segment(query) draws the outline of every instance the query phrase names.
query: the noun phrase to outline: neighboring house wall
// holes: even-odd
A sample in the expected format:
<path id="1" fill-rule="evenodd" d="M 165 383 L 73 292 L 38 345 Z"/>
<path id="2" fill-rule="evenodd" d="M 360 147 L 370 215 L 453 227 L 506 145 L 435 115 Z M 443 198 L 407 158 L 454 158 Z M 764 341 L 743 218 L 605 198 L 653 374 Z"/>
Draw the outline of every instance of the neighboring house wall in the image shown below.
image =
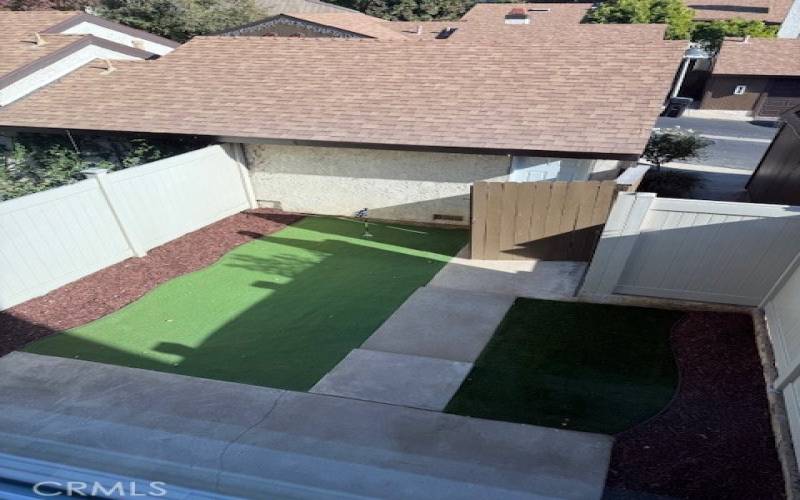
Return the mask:
<path id="1" fill-rule="evenodd" d="M 89 34 L 124 45 L 131 47 L 135 46 L 133 42 L 137 41 L 142 43 L 138 48 L 159 55 L 164 55 L 175 49 L 166 45 L 162 45 L 149 40 L 138 38 L 132 35 L 101 26 L 88 22 L 83 22 L 61 32 L 64 34 Z"/>
<path id="2" fill-rule="evenodd" d="M 751 201 L 761 203 L 800 205 L 800 119 L 796 118 L 792 119 L 787 118 L 787 122 L 778 133 L 748 183 L 747 190 Z"/>
<path id="3" fill-rule="evenodd" d="M 753 111 L 762 95 L 767 89 L 770 79 L 763 77 L 737 76 L 711 76 L 704 93 L 701 109 Z M 746 85 L 746 91 L 740 95 L 733 94 L 738 85 Z"/>
<path id="4" fill-rule="evenodd" d="M 733 76 L 725 75 L 723 76 L 712 76 L 706 88 L 701 109 L 716 110 L 730 110 L 745 111 L 757 116 L 775 117 L 790 108 L 800 103 L 800 78 L 782 77 L 771 77 Z M 738 85 L 746 86 L 745 92 L 739 96 L 733 93 Z"/>
<path id="5" fill-rule="evenodd" d="M 260 204 L 298 212 L 351 216 L 359 209 L 368 208 L 370 216 L 381 219 L 465 224 L 469 222 L 470 185 L 477 180 L 507 180 L 511 159 L 504 155 L 484 155 L 347 148 L 276 145 L 246 145 L 247 154 L 255 195 Z M 434 214 L 457 217 L 461 220 L 434 219 Z"/>
<path id="6" fill-rule="evenodd" d="M 794 0 L 792 7 L 784 20 L 777 34 L 777 38 L 796 38 L 800 37 L 800 0 Z"/>
<path id="7" fill-rule="evenodd" d="M 512 160 L 509 180 L 519 182 L 530 182 L 550 180 L 559 181 L 611 180 L 616 178 L 624 167 L 631 166 L 631 162 L 623 162 L 616 160 L 579 159 L 567 158 L 553 158 L 522 156 L 514 156 Z"/>
<path id="8" fill-rule="evenodd" d="M 39 70 L 16 81 L 0 90 L 0 106 L 6 105 L 66 75 L 84 65 L 96 59 L 134 60 L 138 58 L 103 48 L 90 45 Z"/>

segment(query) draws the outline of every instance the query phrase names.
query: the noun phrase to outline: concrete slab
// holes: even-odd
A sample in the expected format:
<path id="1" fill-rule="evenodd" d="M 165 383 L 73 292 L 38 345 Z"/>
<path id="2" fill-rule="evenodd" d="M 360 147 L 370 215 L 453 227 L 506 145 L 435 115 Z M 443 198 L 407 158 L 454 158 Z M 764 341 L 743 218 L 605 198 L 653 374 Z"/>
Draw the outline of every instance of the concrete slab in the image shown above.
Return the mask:
<path id="1" fill-rule="evenodd" d="M 167 491 L 173 486 L 248 498 L 442 498 L 465 499 L 601 498 L 612 441 L 605 436 L 485 420 L 329 396 L 291 392 L 26 353 L 15 353 L 0 359 L 0 450 L 4 472 L 15 457 L 52 464 L 51 476 L 63 479 L 71 467 L 167 483 Z"/>
<path id="2" fill-rule="evenodd" d="M 468 248 L 465 248 L 445 266 L 432 280 L 428 286 L 533 298 L 563 300 L 573 300 L 575 292 L 585 271 L 587 263 L 568 261 L 538 261 L 534 260 L 520 261 L 472 260 L 468 258 Z"/>
<path id="3" fill-rule="evenodd" d="M 466 363 L 433 358 L 360 349 L 355 349 L 311 389 L 311 393 L 322 394 L 437 411 L 442 411 L 460 386 L 472 367 L 472 363 Z"/>
<path id="4" fill-rule="evenodd" d="M 374 333 L 361 345 L 362 349 L 430 357 L 463 362 L 474 362 L 490 339 L 501 321 L 515 300 L 513 296 L 482 293 L 436 287 L 424 287 L 419 289 Z"/>

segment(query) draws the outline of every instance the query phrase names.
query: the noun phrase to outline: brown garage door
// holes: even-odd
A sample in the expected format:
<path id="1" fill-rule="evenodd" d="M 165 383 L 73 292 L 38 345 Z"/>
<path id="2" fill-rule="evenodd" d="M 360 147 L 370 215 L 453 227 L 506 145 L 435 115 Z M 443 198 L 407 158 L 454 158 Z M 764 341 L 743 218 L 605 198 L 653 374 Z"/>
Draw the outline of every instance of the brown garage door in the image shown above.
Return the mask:
<path id="1" fill-rule="evenodd" d="M 758 115 L 768 117 L 776 117 L 791 108 L 800 104 L 800 79 L 774 79 L 768 88 L 767 95 L 763 100 Z"/>

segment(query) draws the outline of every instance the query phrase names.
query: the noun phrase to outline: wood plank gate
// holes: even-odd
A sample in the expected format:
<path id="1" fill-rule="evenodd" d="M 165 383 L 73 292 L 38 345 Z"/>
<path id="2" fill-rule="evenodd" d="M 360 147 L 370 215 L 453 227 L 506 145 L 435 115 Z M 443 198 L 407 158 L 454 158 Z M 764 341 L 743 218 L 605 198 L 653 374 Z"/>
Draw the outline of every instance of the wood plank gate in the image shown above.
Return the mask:
<path id="1" fill-rule="evenodd" d="M 613 181 L 575 181 L 571 182 L 478 182 L 473 185 L 471 213 L 471 258 L 505 260 L 530 259 L 590 261 L 618 190 L 618 184 Z"/>

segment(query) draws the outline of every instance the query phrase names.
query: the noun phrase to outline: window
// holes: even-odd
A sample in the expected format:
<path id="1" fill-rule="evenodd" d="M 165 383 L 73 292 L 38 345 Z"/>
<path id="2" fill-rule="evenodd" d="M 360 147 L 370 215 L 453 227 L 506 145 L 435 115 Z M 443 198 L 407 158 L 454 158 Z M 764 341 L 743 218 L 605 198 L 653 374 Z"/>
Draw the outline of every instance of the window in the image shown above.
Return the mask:
<path id="1" fill-rule="evenodd" d="M 734 94 L 735 95 L 742 95 L 746 92 L 747 88 L 745 85 L 738 85 L 735 87 Z"/>

